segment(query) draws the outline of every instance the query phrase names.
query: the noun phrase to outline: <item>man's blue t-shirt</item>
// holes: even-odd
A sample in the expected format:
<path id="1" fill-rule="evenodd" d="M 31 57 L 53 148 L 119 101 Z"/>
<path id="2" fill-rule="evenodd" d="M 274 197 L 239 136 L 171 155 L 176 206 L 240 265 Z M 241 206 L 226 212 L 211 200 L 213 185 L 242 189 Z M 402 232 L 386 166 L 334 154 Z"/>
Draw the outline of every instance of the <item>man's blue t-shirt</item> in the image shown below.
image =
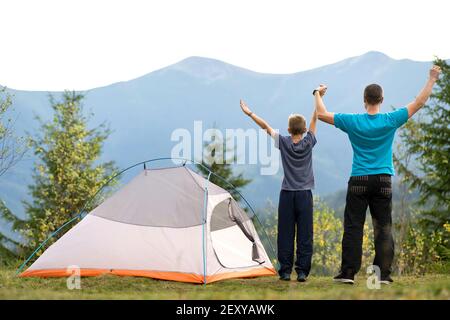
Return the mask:
<path id="1" fill-rule="evenodd" d="M 398 128 L 408 121 L 408 111 L 406 107 L 387 113 L 379 113 L 374 115 L 364 114 L 345 114 L 339 113 L 334 115 L 334 125 L 348 134 L 353 150 L 353 160 L 351 176 L 356 176 L 380 174 L 385 174 L 394 175 L 393 158 L 393 154 L 392 147 L 395 133 Z"/>

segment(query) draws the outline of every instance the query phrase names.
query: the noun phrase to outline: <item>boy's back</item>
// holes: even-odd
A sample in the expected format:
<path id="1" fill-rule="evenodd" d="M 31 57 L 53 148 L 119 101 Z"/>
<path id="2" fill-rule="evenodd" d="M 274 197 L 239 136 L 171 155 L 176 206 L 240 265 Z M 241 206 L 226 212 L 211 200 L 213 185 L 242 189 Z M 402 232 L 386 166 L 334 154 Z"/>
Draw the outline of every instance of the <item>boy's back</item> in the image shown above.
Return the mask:
<path id="1" fill-rule="evenodd" d="M 280 151 L 284 173 L 284 177 L 282 185 L 282 189 L 291 191 L 300 190 L 310 190 L 314 188 L 314 179 L 312 163 L 312 150 L 317 141 L 315 135 L 309 130 L 306 135 L 299 142 L 295 143 L 292 140 L 291 136 L 284 136 L 277 134 L 275 137 L 275 145 Z"/>

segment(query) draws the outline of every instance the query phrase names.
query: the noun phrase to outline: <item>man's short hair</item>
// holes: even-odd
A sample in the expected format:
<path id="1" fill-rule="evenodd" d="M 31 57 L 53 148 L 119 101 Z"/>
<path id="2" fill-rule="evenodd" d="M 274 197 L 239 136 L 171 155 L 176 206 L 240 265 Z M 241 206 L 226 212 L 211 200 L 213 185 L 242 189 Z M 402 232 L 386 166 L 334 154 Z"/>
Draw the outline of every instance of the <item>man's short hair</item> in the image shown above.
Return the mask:
<path id="1" fill-rule="evenodd" d="M 366 87 L 364 91 L 364 102 L 370 105 L 375 105 L 381 103 L 383 100 L 383 90 L 381 86 L 377 84 L 371 84 L 367 86 Z"/>
<path id="2" fill-rule="evenodd" d="M 288 119 L 288 122 L 289 132 L 294 135 L 300 134 L 304 134 L 306 131 L 306 121 L 304 117 L 302 115 L 298 114 L 291 114 Z"/>

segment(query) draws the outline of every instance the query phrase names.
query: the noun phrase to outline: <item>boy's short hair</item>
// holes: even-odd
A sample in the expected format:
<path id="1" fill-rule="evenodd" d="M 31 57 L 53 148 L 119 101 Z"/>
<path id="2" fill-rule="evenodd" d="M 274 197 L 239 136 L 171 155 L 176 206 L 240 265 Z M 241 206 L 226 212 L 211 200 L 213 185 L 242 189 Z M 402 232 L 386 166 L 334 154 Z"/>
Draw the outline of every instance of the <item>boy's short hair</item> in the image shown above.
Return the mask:
<path id="1" fill-rule="evenodd" d="M 288 124 L 289 132 L 294 135 L 300 134 L 304 134 L 306 131 L 306 122 L 305 117 L 299 114 L 291 114 L 288 119 Z"/>
<path id="2" fill-rule="evenodd" d="M 382 102 L 383 100 L 383 90 L 381 86 L 377 84 L 371 84 L 367 86 L 366 87 L 364 91 L 364 102 L 365 102 L 370 105 L 376 105 Z"/>

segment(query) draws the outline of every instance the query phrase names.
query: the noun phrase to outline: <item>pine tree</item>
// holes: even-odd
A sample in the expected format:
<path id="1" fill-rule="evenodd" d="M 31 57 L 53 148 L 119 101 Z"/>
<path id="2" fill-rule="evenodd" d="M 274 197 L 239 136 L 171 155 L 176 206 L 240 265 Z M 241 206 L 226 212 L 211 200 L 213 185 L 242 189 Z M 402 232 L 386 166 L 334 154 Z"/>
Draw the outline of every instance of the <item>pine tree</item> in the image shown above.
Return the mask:
<path id="1" fill-rule="evenodd" d="M 450 219 L 450 167 L 449 163 L 450 147 L 450 66 L 443 60 L 437 58 L 434 63 L 442 68 L 442 73 L 437 83 L 437 89 L 432 95 L 432 104 L 423 107 L 423 116 L 417 119 L 410 119 L 407 124 L 400 132 L 401 142 L 405 145 L 404 153 L 414 158 L 414 170 L 410 169 L 402 160 L 402 156 L 397 156 L 396 162 L 398 170 L 411 189 L 417 188 L 420 192 L 418 203 L 422 208 L 420 223 L 426 232 L 431 236 L 438 232 L 443 235 L 439 245 L 442 250 L 442 254 L 448 256 L 449 235 L 448 226 Z"/>
<path id="2" fill-rule="evenodd" d="M 25 242 L 21 244 L 26 253 L 34 248 L 65 222 L 79 213 L 83 208 L 87 212 L 91 210 L 96 203 L 89 201 L 101 187 L 113 175 L 116 170 L 113 162 L 98 163 L 104 141 L 106 140 L 110 133 L 104 124 L 92 129 L 88 128 L 89 117 L 84 116 L 82 103 L 83 95 L 75 92 L 65 92 L 60 103 L 50 97 L 51 106 L 54 112 L 52 120 L 45 122 L 40 119 L 42 135 L 29 139 L 37 160 L 33 176 L 34 182 L 29 188 L 32 196 L 32 202 L 24 202 L 27 217 L 26 221 L 17 219 L 4 205 L 0 207 L 4 217 L 13 223 L 13 229 L 20 232 L 24 236 Z"/>
<path id="3" fill-rule="evenodd" d="M 240 193 L 243 187 L 244 187 L 252 181 L 243 177 L 243 173 L 235 174 L 231 165 L 235 160 L 234 156 L 227 156 L 231 150 L 227 149 L 226 142 L 216 137 L 213 143 L 207 145 L 205 144 L 206 151 L 202 161 L 202 165 L 197 165 L 197 168 L 204 177 L 208 177 L 209 173 L 208 169 L 215 173 L 210 176 L 211 182 L 229 191 L 236 201 L 240 201 L 241 199 Z M 217 175 L 224 179 L 217 178 Z M 236 189 L 231 188 L 232 184 Z"/>

